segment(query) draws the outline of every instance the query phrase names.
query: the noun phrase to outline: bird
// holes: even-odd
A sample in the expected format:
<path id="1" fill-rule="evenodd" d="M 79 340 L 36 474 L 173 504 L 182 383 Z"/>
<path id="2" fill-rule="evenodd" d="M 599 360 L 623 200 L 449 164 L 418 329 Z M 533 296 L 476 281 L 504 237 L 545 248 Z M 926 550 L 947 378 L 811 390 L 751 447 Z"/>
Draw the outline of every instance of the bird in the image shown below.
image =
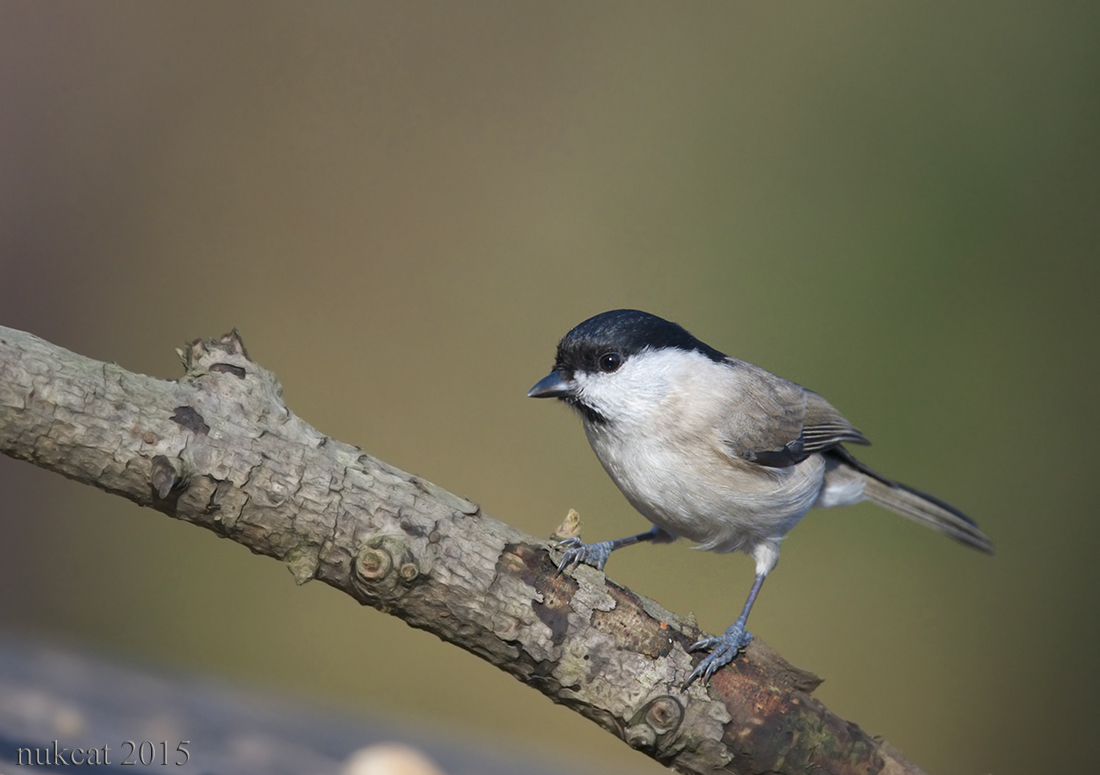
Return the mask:
<path id="1" fill-rule="evenodd" d="M 629 503 L 652 524 L 650 531 L 588 545 L 575 536 L 557 544 L 564 551 L 557 568 L 560 573 L 584 563 L 602 571 L 612 551 L 643 542 L 665 543 L 685 537 L 702 549 L 722 553 L 742 551 L 755 561 L 755 577 L 741 613 L 721 636 L 700 638 L 688 651 L 707 651 L 683 684 L 685 688 L 700 677 L 705 683 L 753 640 L 745 624 L 765 580 L 779 561 L 781 540 L 812 508 L 847 505 L 867 500 L 936 530 L 983 553 L 993 554 L 993 543 L 967 515 L 943 501 L 877 473 L 856 458 L 844 445 L 870 445 L 868 439 L 821 395 L 703 343 L 678 324 L 641 310 L 621 309 L 600 313 L 577 325 L 559 341 L 552 371 L 529 390 L 528 397 L 558 399 L 576 411 L 598 461 Z"/>

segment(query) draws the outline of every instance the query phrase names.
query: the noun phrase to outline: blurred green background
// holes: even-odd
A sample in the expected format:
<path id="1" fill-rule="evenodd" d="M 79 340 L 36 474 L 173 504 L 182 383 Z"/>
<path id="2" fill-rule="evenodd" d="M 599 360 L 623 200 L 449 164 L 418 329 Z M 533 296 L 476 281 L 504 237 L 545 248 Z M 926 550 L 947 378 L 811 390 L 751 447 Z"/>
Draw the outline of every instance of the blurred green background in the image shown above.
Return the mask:
<path id="1" fill-rule="evenodd" d="M 935 773 L 1025 773 L 1095 767 L 1100 526 L 1095 507 L 1100 186 L 1100 7 L 1092 3 L 527 3 L 5 2 L 0 7 L 0 323 L 159 378 L 181 374 L 173 347 L 238 326 L 254 358 L 280 376 L 290 407 L 321 430 L 479 502 L 493 516 L 546 536 L 571 506 L 581 511 L 589 541 L 624 535 L 646 527 L 605 477 L 568 410 L 523 396 L 550 366 L 557 338 L 590 314 L 627 305 L 680 321 L 705 341 L 823 393 L 875 442 L 865 461 L 970 512 L 999 545 L 988 559 L 870 505 L 812 513 L 793 533 L 752 617 L 752 631 L 796 664 L 824 676 L 823 701 Z M 319 585 L 297 588 L 284 567 L 224 540 L 7 458 L 0 460 L 0 626 L 120 655 L 186 667 L 518 745 L 565 765 L 578 752 L 593 766 L 664 771 L 590 724 L 472 657 Z M 737 614 L 752 577 L 748 558 L 694 553 L 683 543 L 626 550 L 608 565 L 611 577 L 718 632 Z"/>

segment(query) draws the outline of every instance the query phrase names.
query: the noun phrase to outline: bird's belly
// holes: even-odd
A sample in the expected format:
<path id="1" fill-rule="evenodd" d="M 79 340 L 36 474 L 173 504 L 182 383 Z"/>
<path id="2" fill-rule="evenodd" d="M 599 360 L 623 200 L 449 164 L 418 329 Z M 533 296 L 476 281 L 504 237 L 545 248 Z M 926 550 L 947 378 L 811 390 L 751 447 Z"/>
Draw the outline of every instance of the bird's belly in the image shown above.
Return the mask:
<path id="1" fill-rule="evenodd" d="M 758 543 L 778 540 L 797 524 L 813 504 L 821 489 L 825 460 L 818 454 L 797 465 L 786 468 L 767 468 L 717 455 L 702 466 L 697 459 L 688 464 L 680 450 L 637 447 L 628 450 L 606 444 L 602 450 L 593 444 L 598 456 L 608 473 L 632 505 L 658 527 L 674 536 L 686 538 L 700 544 L 699 548 L 721 552 L 739 550 L 750 551 Z"/>

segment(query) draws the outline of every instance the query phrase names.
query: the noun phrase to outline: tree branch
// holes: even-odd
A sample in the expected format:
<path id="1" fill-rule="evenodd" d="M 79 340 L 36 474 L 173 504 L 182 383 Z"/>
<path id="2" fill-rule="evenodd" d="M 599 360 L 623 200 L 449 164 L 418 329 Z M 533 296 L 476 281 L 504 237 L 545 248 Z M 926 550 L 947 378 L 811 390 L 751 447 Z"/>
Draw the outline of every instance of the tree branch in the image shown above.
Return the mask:
<path id="1" fill-rule="evenodd" d="M 325 436 L 286 409 L 275 376 L 250 360 L 236 331 L 217 340 L 197 341 L 179 352 L 187 371 L 179 381 L 158 380 L 80 356 L 25 333 L 0 327 L 0 451 L 210 530 L 287 564 L 299 584 L 316 579 L 477 655 L 593 721 L 650 756 L 681 773 L 920 773 L 896 751 L 836 716 L 809 695 L 820 680 L 790 665 L 759 641 L 707 683 L 680 690 L 693 665 L 685 648 L 701 636 L 696 627 L 586 567 L 558 575 L 549 544 L 484 515 L 477 505 L 375 459 L 358 448 Z"/>

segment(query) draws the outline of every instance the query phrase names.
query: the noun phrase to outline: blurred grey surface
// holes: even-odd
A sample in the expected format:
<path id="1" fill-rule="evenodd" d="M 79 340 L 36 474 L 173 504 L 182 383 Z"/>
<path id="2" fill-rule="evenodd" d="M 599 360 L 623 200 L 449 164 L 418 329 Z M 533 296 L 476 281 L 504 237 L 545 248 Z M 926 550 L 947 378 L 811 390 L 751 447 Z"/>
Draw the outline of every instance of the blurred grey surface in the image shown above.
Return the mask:
<path id="1" fill-rule="evenodd" d="M 226 775 L 343 774 L 356 752 L 375 746 L 397 744 L 419 750 L 448 775 L 543 775 L 592 772 L 563 761 L 553 764 L 525 755 L 505 742 L 471 736 L 461 741 L 425 724 L 399 723 L 236 686 L 224 680 L 144 665 L 125 664 L 48 642 L 0 635 L 0 765 L 8 772 L 32 764 L 35 771 L 64 771 L 83 763 L 72 761 L 71 749 L 97 749 L 95 771 L 120 773 L 167 764 L 180 771 Z M 19 748 L 32 750 L 20 762 Z"/>

